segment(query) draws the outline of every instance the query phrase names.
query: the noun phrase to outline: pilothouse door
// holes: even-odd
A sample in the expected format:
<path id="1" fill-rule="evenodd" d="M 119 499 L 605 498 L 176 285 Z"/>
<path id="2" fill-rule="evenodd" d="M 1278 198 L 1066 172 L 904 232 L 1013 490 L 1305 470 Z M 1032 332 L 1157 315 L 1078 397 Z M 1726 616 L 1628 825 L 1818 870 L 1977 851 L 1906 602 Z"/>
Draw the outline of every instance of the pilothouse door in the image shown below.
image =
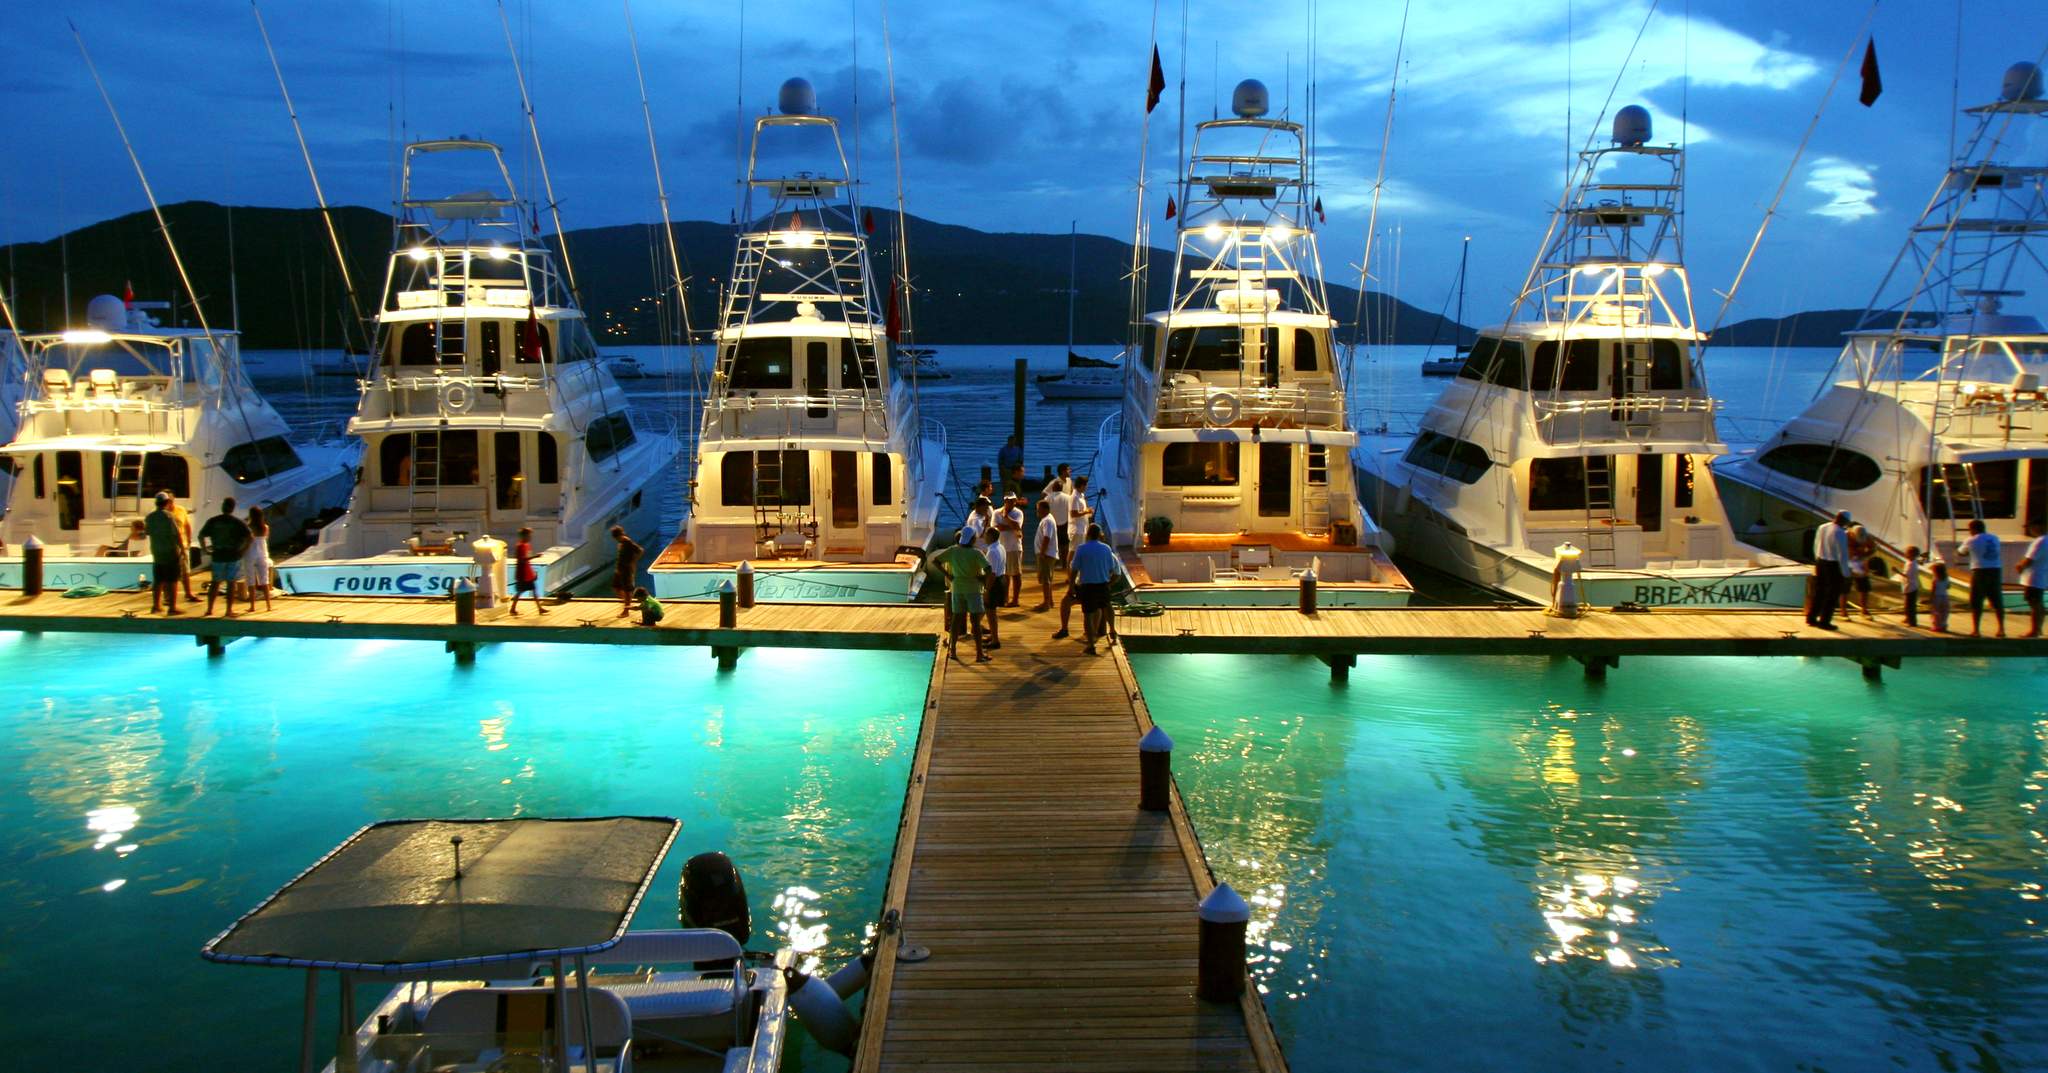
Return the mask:
<path id="1" fill-rule="evenodd" d="M 1293 465 L 1294 447 L 1288 444 L 1262 443 L 1259 449 L 1258 515 L 1262 518 L 1288 518 L 1293 512 Z"/>
<path id="2" fill-rule="evenodd" d="M 1636 524 L 1646 532 L 1661 531 L 1665 456 L 1645 453 L 1637 458 L 1637 473 L 1635 511 Z"/>

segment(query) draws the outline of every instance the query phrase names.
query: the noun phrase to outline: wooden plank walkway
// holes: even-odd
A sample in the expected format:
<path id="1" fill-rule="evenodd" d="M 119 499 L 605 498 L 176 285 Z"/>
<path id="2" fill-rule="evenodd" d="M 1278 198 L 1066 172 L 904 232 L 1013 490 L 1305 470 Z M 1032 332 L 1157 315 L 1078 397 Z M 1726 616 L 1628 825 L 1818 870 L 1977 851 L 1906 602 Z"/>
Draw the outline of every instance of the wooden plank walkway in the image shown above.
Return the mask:
<path id="1" fill-rule="evenodd" d="M 738 612 L 736 630 L 719 630 L 715 603 L 671 602 L 659 626 L 639 627 L 637 616 L 620 617 L 616 599 L 578 599 L 565 604 L 550 603 L 544 617 L 525 604 L 519 617 L 509 616 L 507 603 L 477 612 L 474 626 L 456 625 L 451 600 L 360 597 L 278 596 L 272 609 L 225 619 L 219 614 L 202 618 L 203 596 L 196 606 L 181 601 L 179 617 L 152 615 L 148 593 L 117 592 L 76 601 L 53 593 L 31 598 L 15 593 L 0 595 L 0 630 L 175 635 L 223 639 L 267 637 L 417 640 L 467 643 L 530 642 L 589 644 L 926 650 L 943 625 L 939 610 L 934 606 L 900 605 L 761 604 Z"/>
<path id="2" fill-rule="evenodd" d="M 1552 618 L 1539 609 L 1418 608 L 1325 610 L 1306 617 L 1291 609 L 1169 609 L 1159 617 L 1121 617 L 1117 626 L 1131 651 L 1335 655 L 1388 654 L 1451 655 L 1562 655 L 1603 658 L 1658 655 L 1719 656 L 1834 656 L 1867 659 L 2048 656 L 2048 640 L 2019 638 L 2028 622 L 2008 611 L 2009 638 L 1993 639 L 1990 615 L 1986 615 L 1984 638 L 1970 638 L 1967 610 L 1952 614 L 1950 627 L 1964 633 L 1934 634 L 1925 628 L 1907 629 L 1895 613 L 1868 620 L 1838 615 L 1834 632 L 1807 627 L 1799 611 L 1672 609 L 1630 614 L 1596 609 L 1577 619 Z"/>
<path id="3" fill-rule="evenodd" d="M 1054 615 L 1012 611 L 1003 614 L 1003 646 L 990 664 L 936 662 L 884 907 L 900 919 L 900 933 L 880 941 L 855 1070 L 1002 1073 L 1041 1070 L 1103 1071 L 1285 1070 L 1285 1064 L 1255 987 L 1239 1004 L 1209 1004 L 1195 998 L 1196 904 L 1214 885 L 1177 790 L 1167 814 L 1140 811 L 1136 743 L 1151 724 L 1135 680 L 1119 649 L 1088 657 L 1075 641 L 1049 641 Z M 929 949 L 928 961 L 898 961 L 898 943 Z"/>

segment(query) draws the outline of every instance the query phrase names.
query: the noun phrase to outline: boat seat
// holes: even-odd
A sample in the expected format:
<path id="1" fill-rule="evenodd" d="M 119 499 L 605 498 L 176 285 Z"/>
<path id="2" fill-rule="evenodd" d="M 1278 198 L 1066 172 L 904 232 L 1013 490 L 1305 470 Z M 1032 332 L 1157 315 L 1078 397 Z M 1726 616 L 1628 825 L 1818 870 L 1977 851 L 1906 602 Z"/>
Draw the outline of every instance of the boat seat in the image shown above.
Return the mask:
<path id="1" fill-rule="evenodd" d="M 708 978 L 682 978 L 662 976 L 640 983 L 607 983 L 604 989 L 623 1000 L 632 1018 L 639 1021 L 684 1019 L 721 1016 L 731 1011 L 740 992 L 733 977 L 721 975 Z"/>
<path id="2" fill-rule="evenodd" d="M 590 963 L 612 965 L 624 964 L 641 965 L 683 964 L 705 961 L 740 958 L 744 955 L 740 944 L 728 933 L 714 929 L 655 929 L 628 932 L 618 943 L 604 951 L 587 956 Z"/>
<path id="3" fill-rule="evenodd" d="M 731 1011 L 745 992 L 742 946 L 728 933 L 713 929 L 661 929 L 629 932 L 612 948 L 590 956 L 589 963 L 603 965 L 659 966 L 664 965 L 689 966 L 703 962 L 733 962 L 736 971 L 700 977 L 669 973 L 644 982 L 605 985 L 624 1000 L 635 1019 L 678 1019 L 719 1015 Z"/>
<path id="4" fill-rule="evenodd" d="M 422 1030 L 429 1035 L 472 1036 L 498 1036 L 522 1029 L 507 1027 L 529 1023 L 537 1033 L 552 1022 L 554 995 L 552 987 L 486 987 L 452 990 L 436 998 L 426 1014 Z M 608 988 L 593 988 L 588 992 L 594 1064 L 585 1060 L 581 998 L 572 991 L 569 996 L 567 1043 L 574 1069 L 619 1071 L 623 1068 L 632 1043 L 632 1017 L 625 1001 Z"/>
<path id="5" fill-rule="evenodd" d="M 1232 546 L 1232 567 L 1238 571 L 1250 573 L 1273 564 L 1273 546 L 1266 544 L 1244 544 Z"/>
<path id="6" fill-rule="evenodd" d="M 90 371 L 90 384 L 94 395 L 115 395 L 119 393 L 119 378 L 115 370 L 106 368 L 97 368 Z"/>
<path id="7" fill-rule="evenodd" d="M 43 369 L 42 381 L 47 397 L 69 396 L 72 385 L 71 373 L 66 369 L 52 367 Z"/>

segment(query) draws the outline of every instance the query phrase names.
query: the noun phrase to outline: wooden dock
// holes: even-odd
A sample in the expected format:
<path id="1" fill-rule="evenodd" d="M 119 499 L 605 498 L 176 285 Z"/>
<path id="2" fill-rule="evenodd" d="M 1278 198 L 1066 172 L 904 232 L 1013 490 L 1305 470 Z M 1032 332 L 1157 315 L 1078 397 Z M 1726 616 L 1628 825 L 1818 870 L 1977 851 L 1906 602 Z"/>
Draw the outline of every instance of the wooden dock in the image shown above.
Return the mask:
<path id="1" fill-rule="evenodd" d="M 1002 647 L 988 664 L 936 662 L 886 896 L 885 927 L 868 995 L 856 1072 L 1017 1073 L 1026 1070 L 1118 1071 L 1285 1070 L 1285 1062 L 1255 987 L 1238 1003 L 1210 1004 L 1196 998 L 1197 902 L 1214 884 L 1177 790 L 1167 814 L 1139 810 L 1137 741 L 1152 725 L 1135 680 L 1118 648 L 1090 658 L 1073 640 L 1051 641 L 1053 614 L 1004 613 Z M 930 956 L 914 962 L 897 956 L 911 947 Z"/>

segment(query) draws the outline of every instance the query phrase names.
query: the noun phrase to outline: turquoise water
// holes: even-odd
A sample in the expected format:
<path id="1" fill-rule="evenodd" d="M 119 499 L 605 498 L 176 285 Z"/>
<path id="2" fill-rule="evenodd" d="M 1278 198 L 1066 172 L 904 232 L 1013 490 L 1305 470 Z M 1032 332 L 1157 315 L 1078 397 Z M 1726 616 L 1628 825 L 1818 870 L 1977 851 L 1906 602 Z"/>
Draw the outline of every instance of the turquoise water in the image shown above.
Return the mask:
<path id="1" fill-rule="evenodd" d="M 659 814 L 680 817 L 684 826 L 636 921 L 643 927 L 674 926 L 680 864 L 696 851 L 725 850 L 741 868 L 752 904 L 757 949 L 777 932 L 833 961 L 857 947 L 880 902 L 931 659 L 928 655 L 748 650 L 733 674 L 718 676 L 707 652 L 530 645 L 485 647 L 473 668 L 459 670 L 437 644 L 245 640 L 211 662 L 187 640 L 0 634 L 0 955 L 0 1029 L 9 1068 L 70 1068 L 164 1070 L 291 1068 L 297 1054 L 299 974 L 206 964 L 196 954 L 203 943 L 361 825 L 377 819 L 439 815 Z M 804 1040 L 806 1069 L 835 1066 Z"/>
<path id="2" fill-rule="evenodd" d="M 1255 970 L 1295 1070 L 2016 1070 L 2048 1068 L 2048 791 L 2048 667 L 2037 661 L 1910 661 L 1873 687 L 1846 661 L 1775 659 L 1626 660 L 1603 685 L 1585 682 L 1576 663 L 1530 659 L 1361 658 L 1346 689 L 1311 659 L 1148 655 L 1135 661 L 1155 717 L 1178 741 L 1174 767 L 1215 870 L 1254 903 Z"/>

